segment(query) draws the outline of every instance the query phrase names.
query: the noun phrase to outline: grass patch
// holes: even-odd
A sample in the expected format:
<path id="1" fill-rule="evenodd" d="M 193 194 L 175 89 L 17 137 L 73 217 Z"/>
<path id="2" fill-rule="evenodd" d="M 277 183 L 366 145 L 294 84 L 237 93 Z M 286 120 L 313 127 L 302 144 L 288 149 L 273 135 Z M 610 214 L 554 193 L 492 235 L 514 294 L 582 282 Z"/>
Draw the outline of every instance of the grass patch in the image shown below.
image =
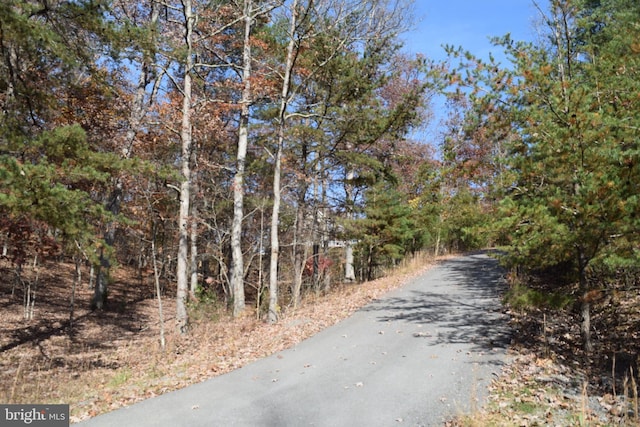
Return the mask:
<path id="1" fill-rule="evenodd" d="M 527 414 L 531 415 L 536 413 L 540 408 L 540 406 L 532 402 L 522 401 L 518 402 L 517 401 L 512 404 L 512 409 L 517 412 L 523 414 Z"/>
<path id="2" fill-rule="evenodd" d="M 132 375 L 132 371 L 128 368 L 122 368 L 112 377 L 108 385 L 112 387 L 116 388 L 128 382 Z"/>

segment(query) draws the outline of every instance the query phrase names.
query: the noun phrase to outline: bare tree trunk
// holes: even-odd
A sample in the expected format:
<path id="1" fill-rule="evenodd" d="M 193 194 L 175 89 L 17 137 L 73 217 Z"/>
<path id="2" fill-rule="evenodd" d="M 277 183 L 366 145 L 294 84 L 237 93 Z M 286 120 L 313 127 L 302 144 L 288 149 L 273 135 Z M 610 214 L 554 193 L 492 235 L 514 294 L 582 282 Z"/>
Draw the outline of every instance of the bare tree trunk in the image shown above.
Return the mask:
<path id="1" fill-rule="evenodd" d="M 298 8 L 298 0 L 294 0 L 290 6 L 291 14 L 289 32 L 289 41 L 287 47 L 286 61 L 283 80 L 279 113 L 278 139 L 275 157 L 273 188 L 274 201 L 271 225 L 271 244 L 270 277 L 269 287 L 270 295 L 268 321 L 272 323 L 276 322 L 278 318 L 278 272 L 279 250 L 279 237 L 278 233 L 279 223 L 279 215 L 281 199 L 281 184 L 282 154 L 285 136 L 286 122 L 286 113 L 288 105 L 290 93 L 290 82 L 295 60 L 294 56 L 295 40 L 295 31 L 297 26 Z"/>
<path id="2" fill-rule="evenodd" d="M 581 332 L 583 343 L 583 348 L 587 354 L 593 352 L 593 344 L 591 336 L 590 311 L 590 303 L 588 299 L 584 298 L 581 304 Z M 587 294 L 583 292 L 583 296 L 586 296 Z"/>
<path id="3" fill-rule="evenodd" d="M 90 263 L 88 286 L 89 289 L 92 289 L 94 287 L 95 283 L 95 278 L 96 274 L 95 269 L 95 265 L 92 263 Z"/>
<path id="4" fill-rule="evenodd" d="M 301 301 L 301 293 L 303 274 L 306 259 L 305 224 L 305 211 L 303 207 L 305 199 L 306 188 L 301 188 L 299 192 L 298 204 L 296 212 L 296 216 L 294 236 L 294 241 L 292 246 L 293 256 L 293 269 L 294 275 L 291 289 L 292 295 L 292 302 L 293 308 L 297 308 Z"/>
<path id="5" fill-rule="evenodd" d="M 434 252 L 434 256 L 437 257 L 440 255 L 441 232 L 441 228 L 439 225 L 438 227 L 436 237 L 435 247 Z"/>
<path id="6" fill-rule="evenodd" d="M 198 246 L 197 248 L 198 232 L 197 225 L 195 220 L 197 213 L 195 207 L 196 206 L 192 206 L 192 220 L 190 224 L 190 266 L 189 270 L 190 274 L 190 289 L 191 295 L 195 295 L 198 287 Z"/>
<path id="7" fill-rule="evenodd" d="M 345 245 L 345 275 L 344 280 L 347 282 L 355 282 L 356 278 L 355 279 L 354 259 L 353 246 L 350 241 L 347 241 Z"/>
<path id="8" fill-rule="evenodd" d="M 110 257 L 105 253 L 105 249 L 103 246 L 100 250 L 99 260 L 96 270 L 94 293 L 91 303 L 91 309 L 102 310 L 106 302 L 108 294 L 108 288 L 109 272 L 111 265 Z M 115 184 L 108 203 L 107 204 L 107 210 L 115 216 L 119 214 L 121 205 L 123 185 L 118 177 Z M 113 247 L 115 240 L 115 235 L 116 227 L 114 222 L 107 224 L 103 239 L 107 247 Z"/>
<path id="9" fill-rule="evenodd" d="M 252 87 L 251 86 L 251 51 L 250 38 L 252 27 L 252 0 L 244 0 L 244 29 L 243 58 L 243 89 L 240 103 L 241 107 L 240 120 L 238 132 L 238 147 L 236 169 L 233 185 L 233 215 L 231 239 L 232 260 L 231 275 L 231 288 L 233 304 L 233 315 L 237 317 L 245 310 L 244 278 L 244 264 L 241 239 L 242 231 L 244 192 L 244 178 L 246 157 L 248 145 L 248 130 Z"/>
<path id="10" fill-rule="evenodd" d="M 25 294 L 24 299 L 24 318 L 31 321 L 34 317 L 34 312 L 36 297 L 37 290 L 39 283 L 39 269 L 40 271 L 37 252 L 34 257 L 33 264 L 34 277 L 33 282 L 31 280 L 27 280 L 27 285 Z"/>
<path id="11" fill-rule="evenodd" d="M 587 262 L 587 258 L 583 248 L 578 248 L 578 260 L 579 288 L 582 296 L 581 307 L 581 323 L 580 328 L 583 344 L 583 348 L 586 353 L 591 353 L 593 350 L 593 346 L 591 330 L 591 324 L 590 307 L 591 309 L 590 299 L 588 296 L 588 286 L 586 274 Z"/>
<path id="12" fill-rule="evenodd" d="M 178 224 L 178 232 L 179 236 L 176 274 L 177 278 L 176 325 L 179 332 L 183 334 L 188 331 L 188 315 L 187 311 L 188 285 L 189 220 L 190 204 L 191 170 L 190 163 L 191 159 L 192 141 L 191 116 L 192 78 L 191 74 L 193 69 L 192 47 L 193 27 L 195 19 L 191 0 L 182 0 L 185 30 L 184 30 L 186 49 L 184 70 L 182 117 L 180 136 L 181 144 L 181 167 L 180 204 Z"/>
<path id="13" fill-rule="evenodd" d="M 279 313 L 278 300 L 278 270 L 279 238 L 278 234 L 279 224 L 279 214 L 281 199 L 280 186 L 282 155 L 282 142 L 279 141 L 275 156 L 273 187 L 274 198 L 273 203 L 271 225 L 271 242 L 269 288 L 269 306 L 268 319 L 269 323 L 273 323 L 277 322 Z"/>
<path id="14" fill-rule="evenodd" d="M 321 164 L 318 158 L 316 159 L 315 171 L 313 178 L 313 208 L 311 237 L 312 247 L 312 271 L 311 278 L 314 291 L 319 291 L 319 269 L 320 247 L 322 238 L 322 234 L 320 231 L 319 214 L 319 190 L 320 184 L 319 176 L 321 169 Z"/>
<path id="15" fill-rule="evenodd" d="M 264 223 L 264 205 L 262 205 L 260 209 L 260 222 L 259 243 L 258 252 L 259 256 L 258 263 L 258 281 L 256 303 L 256 316 L 258 320 L 261 316 L 262 294 L 264 289 L 263 274 L 263 260 L 264 256 L 263 252 L 264 250 L 263 245 Z"/>
<path id="16" fill-rule="evenodd" d="M 154 278 L 156 294 L 158 302 L 159 326 L 159 338 L 161 349 L 164 350 L 166 346 L 164 323 L 163 306 L 162 301 L 161 288 L 160 284 L 159 275 L 157 263 L 157 257 L 155 244 L 156 240 L 156 225 L 154 220 L 153 228 L 154 228 L 152 239 L 151 241 L 152 259 L 154 274 Z"/>
<path id="17" fill-rule="evenodd" d="M 329 256 L 328 240 L 329 232 L 328 216 L 326 207 L 327 205 L 327 190 L 326 177 L 323 175 L 321 179 L 322 185 L 321 208 L 320 212 L 322 213 L 321 223 L 320 223 L 322 254 L 327 260 Z M 324 292 L 329 291 L 331 284 L 331 270 L 330 265 L 324 265 L 323 278 L 324 283 L 323 288 Z"/>
<path id="18" fill-rule="evenodd" d="M 350 240 L 347 240 L 345 247 L 345 273 L 344 280 L 347 282 L 355 282 L 356 278 L 355 277 L 354 261 L 353 246 Z M 354 171 L 351 169 L 347 172 L 345 190 L 346 196 L 346 203 L 347 219 L 353 219 L 353 207 L 354 203 L 353 196 L 353 190 L 351 182 L 354 178 Z"/>
<path id="19" fill-rule="evenodd" d="M 75 296 L 77 287 L 82 283 L 81 264 L 83 259 L 80 253 L 76 253 L 73 258 L 75 267 L 75 273 L 74 278 L 72 284 L 72 290 L 70 298 L 69 321 L 69 333 L 73 330 L 74 325 L 75 307 Z M 76 241 L 76 245 L 79 246 Z"/>

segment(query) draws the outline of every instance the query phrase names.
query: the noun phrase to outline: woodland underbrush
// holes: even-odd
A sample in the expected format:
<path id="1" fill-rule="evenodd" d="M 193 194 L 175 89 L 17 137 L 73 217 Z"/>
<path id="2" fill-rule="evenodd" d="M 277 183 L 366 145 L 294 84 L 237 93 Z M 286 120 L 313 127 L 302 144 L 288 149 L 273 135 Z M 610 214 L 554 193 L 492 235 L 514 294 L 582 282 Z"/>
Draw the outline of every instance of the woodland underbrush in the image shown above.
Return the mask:
<path id="1" fill-rule="evenodd" d="M 640 362 L 640 274 L 634 270 L 621 270 L 593 275 L 590 284 L 593 290 L 586 297 L 591 299 L 595 350 L 589 353 L 583 352 L 580 331 L 580 296 L 576 285 L 567 282 L 562 271 L 548 270 L 525 275 L 508 274 L 510 288 L 504 299 L 505 308 L 511 316 L 513 328 L 512 362 L 492 384 L 487 406 L 473 414 L 461 416 L 450 422 L 450 426 L 620 426 L 640 426 L 638 366 Z"/>

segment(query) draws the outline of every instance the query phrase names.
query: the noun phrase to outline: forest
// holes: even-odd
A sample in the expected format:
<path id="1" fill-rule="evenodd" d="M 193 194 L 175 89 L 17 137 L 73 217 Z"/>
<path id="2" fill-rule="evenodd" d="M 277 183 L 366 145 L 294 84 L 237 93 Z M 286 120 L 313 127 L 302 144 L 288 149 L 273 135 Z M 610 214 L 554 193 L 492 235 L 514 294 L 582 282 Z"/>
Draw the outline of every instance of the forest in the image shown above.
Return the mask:
<path id="1" fill-rule="evenodd" d="M 498 35 L 492 42 L 506 54 L 507 62 L 480 58 L 458 46 L 446 46 L 448 61 L 403 53 L 401 36 L 412 26 L 411 0 L 2 0 L 0 7 L 0 229 L 2 293 L 23 309 L 25 325 L 38 319 L 43 272 L 67 265 L 74 271 L 56 280 L 65 291 L 63 308 L 71 319 L 80 307 L 109 311 L 111 288 L 120 270 L 153 287 L 161 313 L 163 299 L 172 298 L 176 315 L 166 326 L 188 336 L 193 303 L 221 302 L 233 318 L 251 313 L 271 325 L 308 295 L 322 295 L 339 284 L 369 282 L 418 253 L 444 254 L 497 246 L 511 278 L 519 283 L 553 277 L 542 292 L 547 299 L 571 300 L 576 306 L 582 345 L 587 354 L 595 349 L 592 320 L 595 300 L 616 301 L 639 288 L 640 78 L 640 6 L 636 0 L 553 0 L 531 3 L 538 9 L 537 41 L 525 42 Z M 435 96 L 447 99 L 444 114 L 433 113 Z M 90 285 L 91 299 L 76 298 L 77 288 Z M 444 116 L 438 135 L 424 131 Z"/>
<path id="2" fill-rule="evenodd" d="M 421 56 L 411 57 L 399 53 L 399 34 L 409 26 L 407 5 L 398 1 L 255 1 L 155 2 L 103 1 L 7 2 L 2 7 L 2 138 L 1 163 L 2 254 L 18 284 L 25 287 L 25 314 L 33 313 L 38 271 L 47 261 L 74 262 L 79 275 L 88 268 L 94 292 L 90 307 L 99 310 L 107 305 L 112 271 L 125 266 L 153 273 L 159 294 L 167 290 L 176 296 L 178 330 L 188 332 L 187 301 L 209 292 L 223 299 L 236 317 L 251 303 L 272 323 L 285 306 L 296 306 L 304 292 L 328 289 L 334 282 L 371 280 L 406 256 L 432 244 L 441 227 L 435 201 L 438 171 L 432 146 L 407 137 L 428 119 L 428 101 L 435 91 L 437 66 Z"/>

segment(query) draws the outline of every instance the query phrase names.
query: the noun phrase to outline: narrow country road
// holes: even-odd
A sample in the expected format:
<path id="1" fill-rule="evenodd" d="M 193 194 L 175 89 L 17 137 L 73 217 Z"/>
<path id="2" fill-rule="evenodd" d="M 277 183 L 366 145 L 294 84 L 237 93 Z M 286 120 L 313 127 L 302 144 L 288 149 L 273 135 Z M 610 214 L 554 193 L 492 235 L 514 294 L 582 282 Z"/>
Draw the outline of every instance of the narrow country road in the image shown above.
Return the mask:
<path id="1" fill-rule="evenodd" d="M 290 349 L 261 360 L 228 374 L 97 417 L 80 424 L 95 427 L 162 426 L 173 427 L 222 426 L 270 427 L 331 426 L 341 427 L 404 426 L 439 426 L 449 417 L 468 411 L 477 399 L 481 399 L 492 375 L 500 370 L 510 340 L 506 317 L 500 311 L 499 293 L 504 285 L 497 262 L 486 255 L 480 253 L 448 260 L 381 299 L 365 307 L 349 318 Z"/>

